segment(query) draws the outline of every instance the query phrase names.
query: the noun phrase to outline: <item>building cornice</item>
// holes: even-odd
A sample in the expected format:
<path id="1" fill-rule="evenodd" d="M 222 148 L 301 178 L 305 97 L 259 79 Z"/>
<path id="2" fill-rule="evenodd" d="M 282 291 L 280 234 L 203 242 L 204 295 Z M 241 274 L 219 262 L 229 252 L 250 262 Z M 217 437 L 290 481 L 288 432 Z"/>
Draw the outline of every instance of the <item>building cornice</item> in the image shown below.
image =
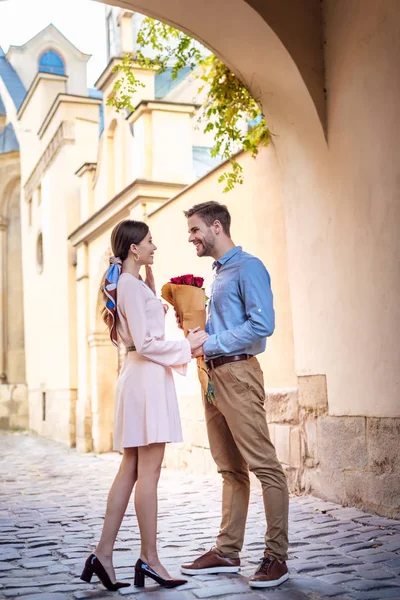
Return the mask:
<path id="1" fill-rule="evenodd" d="M 110 79 L 114 75 L 113 68 L 122 62 L 123 59 L 120 57 L 112 57 L 107 65 L 94 84 L 94 87 L 101 90 L 106 86 Z"/>
<path id="2" fill-rule="evenodd" d="M 68 77 L 63 75 L 59 75 L 51 73 L 42 72 L 38 72 L 35 77 L 31 84 L 17 113 L 17 120 L 21 119 L 22 116 L 33 95 L 36 88 L 41 80 L 63 81 L 67 81 Z"/>
<path id="3" fill-rule="evenodd" d="M 226 159 L 211 169 L 201 177 L 195 181 L 189 184 L 179 191 L 173 196 L 166 201 L 163 206 L 155 208 L 153 211 L 149 212 L 147 216 L 150 217 L 162 210 L 169 204 L 174 202 L 178 199 L 184 194 L 197 187 L 208 178 L 215 177 L 218 171 L 229 165 L 230 161 L 232 158 L 236 160 L 245 154 L 244 150 L 240 150 L 231 156 L 231 159 L 230 159 Z"/>
<path id="4" fill-rule="evenodd" d="M 39 130 L 37 134 L 40 140 L 42 138 L 53 117 L 61 103 L 66 103 L 87 104 L 98 105 L 102 104 L 102 100 L 97 98 L 60 93 L 56 97 L 48 112 L 45 117 Z"/>
<path id="5" fill-rule="evenodd" d="M 96 171 L 97 167 L 97 163 L 91 163 L 87 162 L 83 164 L 75 173 L 78 177 L 81 177 L 84 173 L 94 171 Z"/>
<path id="6" fill-rule="evenodd" d="M 97 81 L 95 82 L 94 87 L 103 91 L 109 84 L 112 79 L 117 77 L 119 75 L 113 71 L 114 67 L 122 63 L 123 59 L 122 57 L 112 57 L 106 67 L 100 75 Z M 131 68 L 136 68 L 143 72 L 147 71 L 153 73 L 158 69 L 155 67 L 151 67 L 147 68 L 143 67 L 138 64 L 137 65 L 133 64 Z"/>
<path id="7" fill-rule="evenodd" d="M 192 103 L 171 102 L 160 100 L 142 100 L 137 105 L 134 110 L 125 117 L 129 124 L 133 124 L 138 119 L 146 112 L 160 111 L 178 113 L 186 113 L 192 115 L 199 109 L 201 105 Z"/>
<path id="8" fill-rule="evenodd" d="M 42 178 L 44 173 L 49 167 L 63 145 L 73 143 L 75 139 L 74 123 L 71 121 L 63 121 L 58 128 L 40 158 L 34 169 L 24 185 L 24 197 L 27 202 L 32 196 L 33 192 L 39 184 Z"/>
<path id="9" fill-rule="evenodd" d="M 159 182 L 143 179 L 136 179 L 117 195 L 70 234 L 69 239 L 75 247 L 84 242 L 88 242 L 96 238 L 104 231 L 108 229 L 122 219 L 129 217 L 130 212 L 133 207 L 141 203 L 162 202 L 167 200 L 175 193 L 186 186 L 182 184 L 163 182 Z"/>
<path id="10" fill-rule="evenodd" d="M 122 19 L 126 17 L 131 18 L 133 17 L 134 13 L 133 11 L 127 9 L 121 8 L 119 13 L 117 17 L 117 22 L 118 26 L 120 26 Z"/>

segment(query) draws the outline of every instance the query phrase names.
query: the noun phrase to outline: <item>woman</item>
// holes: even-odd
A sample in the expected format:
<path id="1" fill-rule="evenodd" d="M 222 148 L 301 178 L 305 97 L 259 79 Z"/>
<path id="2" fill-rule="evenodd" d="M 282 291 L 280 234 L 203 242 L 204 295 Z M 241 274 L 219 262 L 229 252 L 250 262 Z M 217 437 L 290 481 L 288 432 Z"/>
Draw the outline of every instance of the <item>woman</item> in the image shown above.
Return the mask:
<path id="1" fill-rule="evenodd" d="M 116 590 L 130 584 L 116 581 L 112 558 L 114 544 L 135 483 L 135 508 L 140 530 L 141 548 L 140 557 L 135 566 L 135 585 L 142 588 L 146 575 L 166 587 L 175 587 L 187 581 L 172 579 L 158 558 L 156 537 L 157 527 L 157 488 L 166 442 L 182 442 L 181 426 L 172 370 L 185 374 L 192 352 L 201 346 L 208 337 L 204 331 L 192 330 L 184 340 L 165 341 L 165 312 L 161 301 L 156 297 L 152 267 L 155 249 L 147 223 L 125 219 L 115 227 L 111 236 L 112 257 L 103 288 L 106 300 L 105 319 L 110 331 L 111 341 L 118 347 L 118 337 L 127 350 L 123 367 L 117 382 L 114 431 L 114 449 L 123 453 L 120 468 L 109 493 L 105 518 L 100 540 L 94 553 L 87 560 L 81 578 L 89 583 L 94 572 L 108 590 Z M 146 282 L 142 280 L 139 273 L 141 266 L 146 266 Z"/>

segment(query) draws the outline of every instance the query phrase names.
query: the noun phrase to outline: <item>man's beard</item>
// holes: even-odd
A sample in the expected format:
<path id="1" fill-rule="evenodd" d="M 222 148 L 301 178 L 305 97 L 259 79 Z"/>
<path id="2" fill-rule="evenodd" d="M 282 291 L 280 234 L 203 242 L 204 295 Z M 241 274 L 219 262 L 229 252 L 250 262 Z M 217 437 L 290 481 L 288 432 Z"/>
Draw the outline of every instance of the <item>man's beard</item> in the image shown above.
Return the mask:
<path id="1" fill-rule="evenodd" d="M 211 256 L 213 255 L 214 247 L 214 241 L 213 239 L 209 237 L 210 238 L 205 238 L 201 243 L 202 247 L 200 253 L 197 255 L 200 257 L 206 257 Z"/>

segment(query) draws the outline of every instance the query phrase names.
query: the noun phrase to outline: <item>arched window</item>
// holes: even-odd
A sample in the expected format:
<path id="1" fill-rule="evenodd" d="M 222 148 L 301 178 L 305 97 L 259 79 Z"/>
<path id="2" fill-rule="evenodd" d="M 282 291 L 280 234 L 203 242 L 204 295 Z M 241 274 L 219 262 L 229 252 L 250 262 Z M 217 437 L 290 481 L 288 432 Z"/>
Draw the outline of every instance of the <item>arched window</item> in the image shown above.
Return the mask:
<path id="1" fill-rule="evenodd" d="M 53 50 L 49 50 L 43 54 L 40 58 L 39 63 L 39 72 L 44 72 L 57 74 L 61 75 L 65 75 L 65 68 L 64 63 L 61 57 Z"/>

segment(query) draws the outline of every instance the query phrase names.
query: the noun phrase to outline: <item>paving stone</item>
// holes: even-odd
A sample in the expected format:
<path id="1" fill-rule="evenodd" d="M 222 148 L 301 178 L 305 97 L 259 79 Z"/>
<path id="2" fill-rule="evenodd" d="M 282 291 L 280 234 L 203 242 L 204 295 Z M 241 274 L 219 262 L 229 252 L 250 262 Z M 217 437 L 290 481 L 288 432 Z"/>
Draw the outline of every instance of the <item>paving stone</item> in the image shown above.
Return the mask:
<path id="1" fill-rule="evenodd" d="M 386 560 L 384 563 L 387 567 L 395 569 L 400 568 L 400 557 L 395 559 L 386 562 Z"/>
<path id="2" fill-rule="evenodd" d="M 368 591 L 358 592 L 352 592 L 350 597 L 356 600 L 383 600 L 387 598 L 391 598 L 394 600 L 400 600 L 399 592 L 395 589 L 388 589 Z"/>
<path id="3" fill-rule="evenodd" d="M 386 541 L 395 542 L 399 542 L 400 544 L 400 533 L 392 533 L 391 531 L 383 532 L 381 530 L 381 535 L 375 539 L 380 542 L 384 542 Z"/>
<path id="4" fill-rule="evenodd" d="M 138 593 L 132 592 L 135 594 L 134 598 L 138 600 L 188 600 L 193 597 L 182 591 L 172 590 L 165 590 L 159 591 L 153 590 L 153 591 Z M 127 593 L 131 588 L 124 588 L 118 591 L 122 595 L 128 595 L 133 593 L 131 592 Z"/>
<path id="5" fill-rule="evenodd" d="M 50 592 L 54 593 L 61 592 L 67 592 L 76 591 L 82 588 L 82 582 L 78 583 L 72 584 L 64 583 L 66 584 L 60 584 L 49 586 L 46 589 L 46 593 L 50 593 Z"/>
<path id="6" fill-rule="evenodd" d="M 29 558 L 40 558 L 52 556 L 52 552 L 54 552 L 55 548 L 56 547 L 52 547 L 52 549 L 48 549 L 49 547 L 45 548 L 41 547 L 42 548 L 37 548 L 29 549 L 25 550 L 24 553 L 23 557 L 24 559 Z"/>
<path id="7" fill-rule="evenodd" d="M 322 563 L 316 562 L 301 562 L 297 563 L 293 561 L 294 562 L 290 563 L 290 567 L 295 569 L 298 573 L 310 573 L 314 571 L 319 571 L 323 569 L 324 569 L 324 565 Z"/>
<path id="8" fill-rule="evenodd" d="M 66 565 L 59 564 L 55 564 L 48 567 L 47 567 L 46 571 L 50 574 L 54 574 L 65 573 L 70 572 L 70 568 Z"/>
<path id="9" fill-rule="evenodd" d="M 49 593 L 43 592 L 43 593 L 28 595 L 24 597 L 24 600 L 67 600 L 68 596 L 64 594 L 58 593 Z"/>
<path id="10" fill-rule="evenodd" d="M 4 548 L 0 548 L 0 561 L 9 561 L 17 559 L 21 557 L 20 551 L 19 553 L 15 548 L 6 548 L 2 547 Z"/>
<path id="11" fill-rule="evenodd" d="M 15 588 L 3 591 L 2 596 L 7 598 L 18 597 L 22 596 L 31 595 L 37 592 L 37 588 L 33 587 L 27 587 L 25 588 Z"/>
<path id="12" fill-rule="evenodd" d="M 360 523 L 365 524 L 389 528 L 392 527 L 396 528 L 399 524 L 396 520 L 378 516 L 372 515 L 365 515 L 355 519 L 355 521 Z"/>
<path id="13" fill-rule="evenodd" d="M 322 577 L 326 575 L 339 573 L 342 574 L 351 574 L 355 576 L 357 575 L 356 567 L 354 566 L 345 567 L 341 566 L 337 566 L 335 567 L 323 568 L 318 571 L 314 571 L 309 575 L 316 578 Z"/>
<path id="14" fill-rule="evenodd" d="M 82 600 L 112 597 L 101 585 L 85 585 L 79 578 L 85 557 L 94 549 L 101 531 L 108 491 L 121 459 L 116 455 L 80 455 L 60 444 L 29 435 L 0 433 L 0 453 L 6 460 L 13 477 L 5 477 L 0 503 L 0 597 L 11 598 L 23 594 L 22 598 Z M 177 590 L 166 590 L 146 581 L 146 588 L 140 589 L 133 587 L 121 589 L 119 595 L 138 600 L 200 600 L 205 597 L 221 600 L 320 600 L 327 598 L 359 600 L 363 597 L 380 600 L 400 592 L 395 583 L 400 581 L 400 555 L 395 553 L 400 546 L 399 522 L 391 520 L 386 527 L 383 519 L 352 509 L 348 509 L 310 497 L 292 497 L 290 501 L 290 578 L 284 585 L 272 590 L 250 590 L 246 580 L 254 571 L 263 553 L 265 521 L 261 489 L 255 487 L 252 492 L 242 558 L 242 569 L 240 575 L 197 576 Z M 180 562 L 196 557 L 213 546 L 219 526 L 221 485 L 219 480 L 163 470 L 159 490 L 159 553 L 171 574 L 178 576 Z M 131 504 L 119 533 L 114 557 L 119 579 L 132 581 L 134 564 L 139 553 L 139 534 L 135 513 Z M 41 480 L 37 481 L 37 464 L 41 464 Z M 374 563 L 377 557 L 390 560 Z M 349 586 L 361 584 L 360 590 Z"/>
<path id="15" fill-rule="evenodd" d="M 363 566 L 356 569 L 356 573 L 365 579 L 369 580 L 370 579 L 374 579 L 378 580 L 383 579 L 392 579 L 395 575 L 389 571 L 381 568 L 377 569 L 373 569 L 369 566 Z"/>
<path id="16" fill-rule="evenodd" d="M 353 581 L 356 580 L 356 576 L 354 573 L 352 574 L 335 573 L 333 574 L 325 575 L 317 579 L 330 584 L 342 584 L 349 581 Z"/>
<path id="17" fill-rule="evenodd" d="M 32 548 L 37 548 L 49 546 L 56 546 L 59 544 L 53 540 L 42 540 L 40 541 L 34 541 L 29 543 L 29 547 Z"/>
<path id="18" fill-rule="evenodd" d="M 399 592 L 400 597 L 400 587 L 399 582 L 397 583 L 392 580 L 364 580 L 362 581 L 351 581 L 346 584 L 352 589 L 361 591 L 378 590 L 382 590 L 386 588 L 397 588 Z"/>
<path id="19" fill-rule="evenodd" d="M 195 597 L 200 599 L 207 598 L 212 598 L 225 595 L 229 597 L 238 594 L 242 593 L 246 588 L 242 586 L 235 584 L 228 584 L 224 585 L 205 587 L 201 589 L 194 590 L 193 593 Z"/>
<path id="20" fill-rule="evenodd" d="M 348 598 L 345 591 L 342 586 L 336 585 L 332 585 L 328 583 L 320 581 L 321 580 L 305 577 L 301 577 L 295 579 L 291 578 L 281 586 L 283 590 L 288 590 L 288 594 L 295 592 L 301 592 L 305 594 L 307 598 L 316 598 L 315 593 L 320 594 L 322 598 L 328 598 L 332 597 L 335 598 L 339 597 L 344 598 Z M 287 600 L 291 600 L 289 595 Z"/>
<path id="21" fill-rule="evenodd" d="M 32 577 L 30 581 L 22 577 L 19 577 L 15 578 L 7 578 L 7 580 L 4 585 L 7 589 L 10 588 L 17 588 L 28 587 L 39 586 L 39 582 L 32 579 Z"/>
<path id="22" fill-rule="evenodd" d="M 79 591 L 74 593 L 73 596 L 76 600 L 85 600 L 99 598 L 109 597 L 110 594 L 105 591 L 98 589 L 93 590 L 89 589 L 90 590 L 83 591 Z"/>
<path id="23" fill-rule="evenodd" d="M 389 552 L 394 552 L 399 553 L 400 551 L 400 542 L 379 542 L 381 544 L 380 548 L 381 546 L 382 551 Z M 377 543 L 379 543 L 378 542 L 374 542 Z"/>
<path id="24" fill-rule="evenodd" d="M 28 578 L 32 579 L 37 577 L 39 576 L 43 576 L 44 570 L 42 569 L 32 569 L 28 570 L 21 568 L 22 567 L 14 563 L 14 570 L 6 574 L 7 575 L 11 576 L 13 578 L 23 578 L 28 579 Z"/>
<path id="25" fill-rule="evenodd" d="M 347 552 L 351 553 L 356 552 L 363 550 L 375 549 L 377 544 L 373 541 L 367 541 L 365 542 L 357 542 L 350 544 L 348 544 L 340 545 L 340 551 L 343 553 L 347 553 Z"/>
<path id="26" fill-rule="evenodd" d="M 395 556 L 397 556 L 393 553 L 383 553 L 385 552 L 378 553 L 374 553 L 370 552 L 372 553 L 366 554 L 362 557 L 364 561 L 370 563 L 380 563 L 384 562 L 388 565 L 388 562 L 393 562 L 391 561 L 396 560 Z M 400 565 L 400 559 L 399 557 L 398 561 L 399 567 Z"/>
<path id="27" fill-rule="evenodd" d="M 44 560 L 26 560 L 22 562 L 22 564 L 23 568 L 28 569 L 44 568 L 49 566 L 53 564 L 55 559 L 48 559 Z"/>

